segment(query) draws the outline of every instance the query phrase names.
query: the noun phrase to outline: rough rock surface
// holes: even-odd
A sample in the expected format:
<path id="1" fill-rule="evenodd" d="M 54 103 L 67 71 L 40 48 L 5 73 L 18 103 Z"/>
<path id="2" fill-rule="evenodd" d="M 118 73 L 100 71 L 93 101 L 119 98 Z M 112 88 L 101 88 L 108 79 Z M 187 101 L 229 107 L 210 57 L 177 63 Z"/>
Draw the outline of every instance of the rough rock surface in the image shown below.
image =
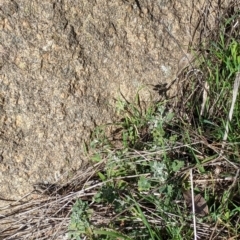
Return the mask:
<path id="1" fill-rule="evenodd" d="M 135 95 L 137 89 L 143 85 L 169 82 L 173 80 L 178 70 L 178 61 L 186 51 L 194 29 L 191 24 L 194 12 L 194 6 L 192 1 L 184 0 L 175 1 L 163 0 L 154 1 L 150 0 L 50 0 L 0 0 L 0 183 L 1 193 L 0 198 L 15 199 L 32 190 L 32 185 L 38 182 L 54 182 L 66 171 L 80 167 L 83 160 L 82 155 L 82 143 L 89 138 L 90 130 L 97 124 L 109 122 L 113 119 L 113 99 L 119 97 L 119 89 L 128 99 Z M 148 99 L 148 92 L 144 91 L 143 98 Z"/>

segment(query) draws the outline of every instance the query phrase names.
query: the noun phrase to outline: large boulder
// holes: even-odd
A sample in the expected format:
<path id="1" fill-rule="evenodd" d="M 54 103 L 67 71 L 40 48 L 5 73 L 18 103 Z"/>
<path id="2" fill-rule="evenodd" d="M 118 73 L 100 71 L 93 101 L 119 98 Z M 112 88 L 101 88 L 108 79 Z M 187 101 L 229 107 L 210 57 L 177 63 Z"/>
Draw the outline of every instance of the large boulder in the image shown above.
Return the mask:
<path id="1" fill-rule="evenodd" d="M 89 139 L 90 130 L 96 125 L 103 123 L 111 122 L 114 116 L 114 99 L 119 96 L 119 90 L 128 99 L 132 98 L 141 86 L 149 86 L 159 84 L 169 83 L 174 79 L 178 70 L 178 61 L 186 52 L 193 35 L 196 9 L 193 1 L 183 0 L 173 1 L 163 0 L 159 1 L 139 0 L 44 0 L 40 1 L 32 0 L 11 1 L 7 0 L 0 0 L 0 176 L 1 198 L 10 199 L 18 198 L 32 190 L 33 183 L 46 182 L 52 183 L 58 180 L 64 173 L 80 167 L 83 160 L 82 142 Z M 143 89 L 142 98 L 148 100 L 149 92 Z"/>

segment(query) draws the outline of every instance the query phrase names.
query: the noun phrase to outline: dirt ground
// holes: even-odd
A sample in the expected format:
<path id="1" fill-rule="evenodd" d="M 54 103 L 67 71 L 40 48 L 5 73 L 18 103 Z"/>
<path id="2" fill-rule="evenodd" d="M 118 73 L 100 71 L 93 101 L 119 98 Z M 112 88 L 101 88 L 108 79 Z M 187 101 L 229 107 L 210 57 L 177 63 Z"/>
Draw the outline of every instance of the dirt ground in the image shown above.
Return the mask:
<path id="1" fill-rule="evenodd" d="M 88 141 L 91 130 L 94 126 L 104 123 L 111 122 L 114 118 L 114 99 L 118 98 L 120 90 L 127 99 L 131 99 L 136 93 L 140 86 L 149 86 L 142 93 L 142 98 L 148 101 L 150 92 L 156 99 L 151 85 L 170 83 L 176 76 L 178 69 L 178 61 L 187 53 L 187 49 L 192 40 L 198 16 L 201 12 L 201 5 L 199 1 L 180 0 L 176 1 L 162 0 L 155 1 L 145 0 L 41 0 L 0 0 L 0 199 L 17 199 L 34 189 L 33 185 L 40 182 L 54 183 L 66 172 L 79 168 L 83 162 L 83 142 Z"/>

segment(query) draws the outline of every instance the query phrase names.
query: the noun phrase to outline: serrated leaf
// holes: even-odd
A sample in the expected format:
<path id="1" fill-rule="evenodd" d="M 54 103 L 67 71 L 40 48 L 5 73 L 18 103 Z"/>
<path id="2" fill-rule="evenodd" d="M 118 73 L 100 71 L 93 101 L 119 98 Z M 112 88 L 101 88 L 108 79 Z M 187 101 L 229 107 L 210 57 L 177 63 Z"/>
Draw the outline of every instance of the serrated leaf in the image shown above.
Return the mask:
<path id="1" fill-rule="evenodd" d="M 141 176 L 138 182 L 138 190 L 141 191 L 148 191 L 150 189 L 151 185 L 148 179 L 143 176 Z"/>
<path id="2" fill-rule="evenodd" d="M 176 172 L 180 170 L 184 165 L 184 162 L 179 160 L 174 160 L 171 167 L 172 167 L 172 171 Z"/>

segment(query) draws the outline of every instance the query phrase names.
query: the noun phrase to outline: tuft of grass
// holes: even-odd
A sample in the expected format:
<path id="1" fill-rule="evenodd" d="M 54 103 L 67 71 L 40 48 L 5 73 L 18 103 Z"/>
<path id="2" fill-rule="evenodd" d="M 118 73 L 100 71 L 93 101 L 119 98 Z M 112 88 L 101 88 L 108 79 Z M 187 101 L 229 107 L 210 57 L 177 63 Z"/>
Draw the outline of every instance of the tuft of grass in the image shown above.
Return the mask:
<path id="1" fill-rule="evenodd" d="M 218 29 L 219 37 L 205 42 L 201 47 L 202 51 L 192 64 L 195 68 L 185 69 L 179 77 L 183 89 L 173 103 L 169 100 L 151 104 L 143 108 L 141 104 L 139 91 L 136 95 L 135 101 L 130 103 L 125 98 L 117 100 L 117 109 L 120 119 L 115 125 L 111 135 L 107 137 L 105 129 L 99 137 L 98 131 L 93 134 L 93 144 L 89 145 L 95 148 L 91 159 L 95 162 L 105 161 L 103 170 L 96 173 L 99 181 L 103 183 L 89 204 L 89 208 L 96 203 L 100 204 L 103 208 L 102 217 L 109 220 L 107 224 L 94 224 L 90 218 L 85 228 L 90 224 L 92 230 L 91 239 L 217 239 L 236 238 L 240 235 L 239 220 L 239 193 L 240 189 L 239 182 L 239 124 L 240 120 L 239 101 L 239 95 L 235 101 L 233 95 L 238 93 L 237 81 L 240 81 L 240 46 L 238 36 L 239 24 L 239 11 L 231 16 L 224 16 Z M 82 237 L 87 236 L 87 232 L 82 232 Z M 189 170 L 194 174 L 190 179 Z M 111 235 L 113 230 L 117 235 Z M 230 115 L 230 108 L 234 109 Z M 193 213 L 195 218 L 193 222 Z"/>

